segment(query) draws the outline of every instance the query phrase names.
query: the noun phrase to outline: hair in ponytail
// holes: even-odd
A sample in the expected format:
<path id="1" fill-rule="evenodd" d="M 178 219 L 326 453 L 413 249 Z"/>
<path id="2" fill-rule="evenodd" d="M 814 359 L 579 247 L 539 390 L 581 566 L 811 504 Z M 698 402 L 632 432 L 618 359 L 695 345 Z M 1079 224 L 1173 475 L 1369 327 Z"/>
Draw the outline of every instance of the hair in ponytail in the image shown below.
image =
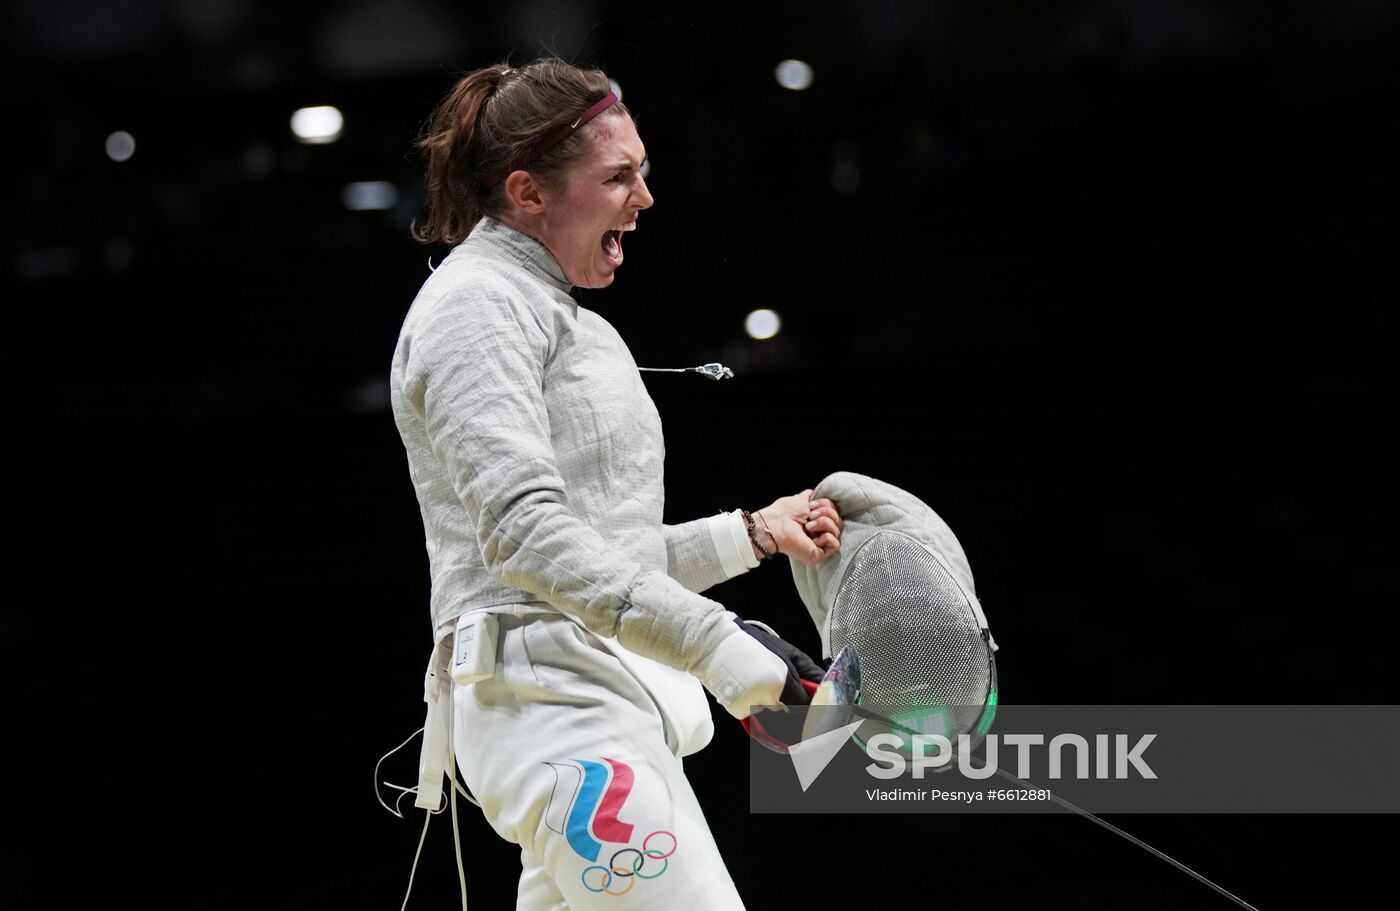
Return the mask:
<path id="1" fill-rule="evenodd" d="M 596 69 L 580 69 L 557 58 L 545 58 L 518 69 L 502 64 L 477 70 L 462 77 L 434 110 L 417 144 L 426 165 L 426 214 L 412 225 L 412 236 L 421 243 L 455 245 L 465 239 L 482 216 L 498 214 L 505 206 L 503 183 L 487 186 L 487 176 L 522 158 L 544 139 L 570 123 L 609 92 L 608 76 Z M 545 186 L 557 186 L 566 166 L 586 148 L 588 130 L 586 126 L 529 163 L 526 169 Z M 620 101 L 601 116 L 628 114 Z"/>

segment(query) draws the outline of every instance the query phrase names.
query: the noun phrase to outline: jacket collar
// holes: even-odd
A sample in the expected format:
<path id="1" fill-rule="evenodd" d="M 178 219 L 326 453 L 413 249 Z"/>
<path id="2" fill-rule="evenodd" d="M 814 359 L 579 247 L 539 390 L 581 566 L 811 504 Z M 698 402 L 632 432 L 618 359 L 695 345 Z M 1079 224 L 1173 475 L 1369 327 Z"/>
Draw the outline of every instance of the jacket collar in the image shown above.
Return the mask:
<path id="1" fill-rule="evenodd" d="M 463 244 L 472 252 L 478 252 L 494 258 L 502 259 L 520 266 L 556 289 L 567 294 L 573 286 L 565 277 L 561 266 L 544 245 L 532 237 L 508 225 L 489 216 L 483 216 Z"/>

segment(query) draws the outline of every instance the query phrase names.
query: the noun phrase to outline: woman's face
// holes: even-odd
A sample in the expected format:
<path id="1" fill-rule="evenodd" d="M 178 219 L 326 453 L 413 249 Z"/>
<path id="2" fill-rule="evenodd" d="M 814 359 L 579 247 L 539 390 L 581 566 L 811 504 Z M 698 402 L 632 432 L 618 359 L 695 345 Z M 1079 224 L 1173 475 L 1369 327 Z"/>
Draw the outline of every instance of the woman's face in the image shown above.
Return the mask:
<path id="1" fill-rule="evenodd" d="M 579 287 L 598 288 L 612 284 L 615 271 L 623 262 L 622 239 L 624 232 L 635 229 L 638 213 L 654 204 L 640 171 L 647 155 L 630 116 L 603 116 L 584 127 L 592 132 L 590 148 L 568 166 L 562 185 L 553 190 L 541 189 L 541 198 L 545 203 L 538 237 L 560 264 L 568 281 Z"/>

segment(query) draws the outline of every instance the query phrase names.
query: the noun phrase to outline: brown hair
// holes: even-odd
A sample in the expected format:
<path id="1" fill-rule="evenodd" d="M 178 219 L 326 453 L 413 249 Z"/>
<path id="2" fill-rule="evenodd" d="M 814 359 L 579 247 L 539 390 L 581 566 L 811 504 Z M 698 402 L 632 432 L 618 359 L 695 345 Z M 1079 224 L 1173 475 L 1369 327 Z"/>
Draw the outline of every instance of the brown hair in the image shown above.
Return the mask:
<path id="1" fill-rule="evenodd" d="M 426 214 L 412 225 L 412 236 L 421 243 L 455 245 L 465 239 L 483 215 L 497 215 L 505 206 L 504 181 L 487 187 L 487 176 L 512 165 L 554 132 L 566 126 L 610 91 L 608 77 L 600 70 L 578 68 L 557 58 L 544 58 L 517 69 L 504 63 L 480 69 L 463 76 L 435 109 L 416 145 L 426 158 Z M 556 186 L 566 166 L 586 149 L 586 126 L 529 163 L 526 170 L 546 187 Z M 620 101 L 604 111 L 604 116 L 629 113 Z"/>

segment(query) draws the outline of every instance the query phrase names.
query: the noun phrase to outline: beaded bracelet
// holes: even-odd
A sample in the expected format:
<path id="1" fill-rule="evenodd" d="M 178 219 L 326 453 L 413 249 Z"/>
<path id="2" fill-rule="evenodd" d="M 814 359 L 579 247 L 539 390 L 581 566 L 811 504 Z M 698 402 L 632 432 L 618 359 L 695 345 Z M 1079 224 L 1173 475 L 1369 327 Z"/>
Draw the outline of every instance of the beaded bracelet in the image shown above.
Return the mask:
<path id="1" fill-rule="evenodd" d="M 764 549 L 762 545 L 757 541 L 755 525 L 752 515 L 746 510 L 740 509 L 741 513 L 746 526 L 748 537 L 755 548 L 763 555 L 761 559 L 770 559 L 776 555 L 776 541 L 774 538 L 775 546 L 775 550 L 771 553 Z M 767 525 L 766 520 L 764 520 L 765 530 L 767 530 Z M 771 530 L 768 536 L 772 537 Z M 763 518 L 760 512 L 760 520 Z"/>

